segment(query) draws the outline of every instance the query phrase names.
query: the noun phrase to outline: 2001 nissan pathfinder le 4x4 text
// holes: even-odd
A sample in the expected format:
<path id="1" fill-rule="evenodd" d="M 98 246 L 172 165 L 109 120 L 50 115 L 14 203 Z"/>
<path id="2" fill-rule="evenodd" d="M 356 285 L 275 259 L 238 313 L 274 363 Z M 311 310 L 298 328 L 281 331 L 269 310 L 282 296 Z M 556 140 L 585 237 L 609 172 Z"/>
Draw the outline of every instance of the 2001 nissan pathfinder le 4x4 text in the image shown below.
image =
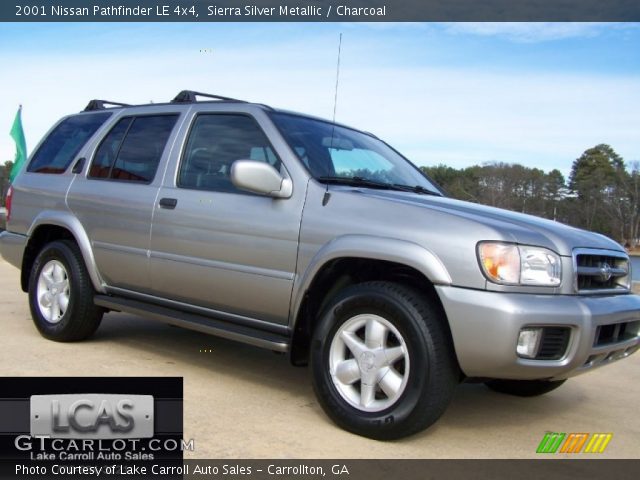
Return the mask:
<path id="1" fill-rule="evenodd" d="M 0 237 L 3 258 L 21 269 L 21 286 L 28 294 L 34 323 L 44 337 L 60 341 L 82 340 L 95 332 L 106 310 L 129 312 L 289 354 L 294 364 L 310 363 L 317 397 L 328 415 L 343 428 L 380 440 L 402 437 L 430 426 L 443 413 L 459 380 L 483 380 L 493 390 L 523 396 L 539 395 L 559 387 L 567 378 L 625 357 L 640 349 L 640 297 L 630 294 L 630 262 L 623 248 L 606 237 L 531 216 L 450 199 L 401 154 L 371 134 L 326 121 L 257 104 L 185 91 L 170 103 L 133 106 L 93 100 L 82 113 L 65 117 L 46 135 L 16 179 L 7 198 L 8 228 Z"/>

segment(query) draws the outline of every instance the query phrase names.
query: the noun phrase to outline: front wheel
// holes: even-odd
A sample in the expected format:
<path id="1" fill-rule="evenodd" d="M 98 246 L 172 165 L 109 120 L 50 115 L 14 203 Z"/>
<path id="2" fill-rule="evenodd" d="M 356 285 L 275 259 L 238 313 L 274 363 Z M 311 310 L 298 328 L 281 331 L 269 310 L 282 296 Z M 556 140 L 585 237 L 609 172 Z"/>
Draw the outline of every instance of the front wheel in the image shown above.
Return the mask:
<path id="1" fill-rule="evenodd" d="M 103 313 L 102 308 L 94 306 L 93 299 L 94 291 L 79 248 L 74 242 L 63 240 L 47 244 L 38 255 L 31 270 L 29 281 L 29 303 L 34 324 L 43 336 L 52 340 L 65 342 L 82 340 L 92 335 L 99 326 Z"/>
<path id="2" fill-rule="evenodd" d="M 560 387 L 566 380 L 551 381 L 541 380 L 501 380 L 497 379 L 484 382 L 490 389 L 500 393 L 523 397 L 531 397 L 543 395 Z"/>
<path id="3" fill-rule="evenodd" d="M 314 388 L 323 409 L 338 425 L 354 433 L 376 439 L 394 439 L 410 435 L 424 429 L 436 421 L 446 409 L 460 377 L 449 334 L 441 311 L 424 296 L 411 288 L 388 282 L 369 282 L 348 287 L 334 300 L 321 317 L 312 342 L 311 360 Z"/>

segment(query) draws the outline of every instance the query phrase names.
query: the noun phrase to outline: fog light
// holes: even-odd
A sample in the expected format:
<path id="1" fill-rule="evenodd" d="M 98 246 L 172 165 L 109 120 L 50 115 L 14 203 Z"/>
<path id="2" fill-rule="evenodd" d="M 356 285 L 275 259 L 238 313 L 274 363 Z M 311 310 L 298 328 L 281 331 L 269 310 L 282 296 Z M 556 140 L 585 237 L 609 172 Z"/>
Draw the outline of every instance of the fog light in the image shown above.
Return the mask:
<path id="1" fill-rule="evenodd" d="M 518 355 L 518 356 L 528 358 L 535 358 L 537 354 L 543 330 L 542 328 L 525 328 L 520 331 L 516 350 Z"/>

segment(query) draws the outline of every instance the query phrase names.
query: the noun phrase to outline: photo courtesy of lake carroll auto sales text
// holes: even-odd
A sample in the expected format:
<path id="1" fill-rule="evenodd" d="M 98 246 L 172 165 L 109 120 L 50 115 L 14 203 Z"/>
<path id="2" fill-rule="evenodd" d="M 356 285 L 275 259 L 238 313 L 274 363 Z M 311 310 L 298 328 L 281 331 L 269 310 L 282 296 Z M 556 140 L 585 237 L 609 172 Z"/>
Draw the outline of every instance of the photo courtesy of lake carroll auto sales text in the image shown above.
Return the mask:
<path id="1" fill-rule="evenodd" d="M 640 5 L 624 0 L 549 0 L 239 1 L 225 0 L 62 0 L 0 4 L 0 136 L 0 480 L 76 478 L 282 478 L 359 480 L 402 479 L 635 479 L 640 465 L 640 418 L 632 413 L 640 395 L 640 35 Z"/>
<path id="2" fill-rule="evenodd" d="M 46 475 L 50 473 L 55 476 L 76 475 L 87 475 L 96 477 L 112 475 L 145 476 L 143 475 L 164 476 L 182 475 L 187 476 L 224 476 L 247 475 L 263 472 L 263 470 L 250 466 L 234 464 L 224 464 L 220 466 L 194 463 L 177 466 L 168 466 L 153 464 L 149 466 L 132 464 L 108 465 L 54 465 L 49 472 L 46 467 L 35 465 L 36 466 L 16 465 L 16 475 Z M 326 477 L 327 473 L 323 465 L 317 466 L 302 464 L 295 466 L 281 466 L 269 464 L 264 471 L 270 476 L 286 477 L 297 476 Z M 330 475 L 349 475 L 349 470 L 345 464 L 332 464 L 330 471 Z"/>

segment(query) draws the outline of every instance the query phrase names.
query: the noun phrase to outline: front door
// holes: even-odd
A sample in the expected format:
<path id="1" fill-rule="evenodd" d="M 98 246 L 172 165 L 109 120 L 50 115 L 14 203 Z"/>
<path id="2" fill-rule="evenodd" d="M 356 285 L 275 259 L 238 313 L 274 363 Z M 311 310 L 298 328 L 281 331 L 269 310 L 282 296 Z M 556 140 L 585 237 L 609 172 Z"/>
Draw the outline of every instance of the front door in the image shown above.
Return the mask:
<path id="1" fill-rule="evenodd" d="M 160 190 L 153 218 L 150 258 L 152 289 L 156 295 L 192 305 L 286 325 L 295 271 L 299 231 L 306 185 L 294 185 L 294 195 L 288 199 L 275 199 L 238 190 L 232 185 L 229 174 L 233 162 L 242 158 L 268 162 L 287 176 L 287 172 L 256 118 L 244 113 L 214 113 L 200 112 L 193 115 L 182 152 L 176 152 L 174 177 L 169 172 Z"/>

